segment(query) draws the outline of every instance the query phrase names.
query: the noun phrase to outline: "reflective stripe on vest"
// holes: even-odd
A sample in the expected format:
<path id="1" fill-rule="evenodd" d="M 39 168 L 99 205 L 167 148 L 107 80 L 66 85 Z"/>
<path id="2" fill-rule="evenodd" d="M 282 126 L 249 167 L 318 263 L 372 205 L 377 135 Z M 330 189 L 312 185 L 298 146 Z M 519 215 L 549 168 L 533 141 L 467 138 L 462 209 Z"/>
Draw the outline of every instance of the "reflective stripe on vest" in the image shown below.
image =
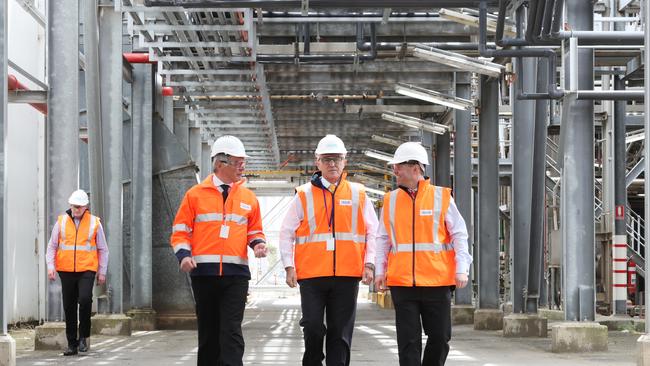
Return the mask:
<path id="1" fill-rule="evenodd" d="M 221 255 L 198 255 L 193 257 L 196 263 L 227 263 L 243 265 L 248 265 L 248 260 L 237 256 Z"/>
<path id="2" fill-rule="evenodd" d="M 58 245 L 59 250 L 64 250 L 74 251 L 75 249 L 78 251 L 97 251 L 96 246 L 92 245 L 91 244 L 97 223 L 96 217 L 91 215 L 89 219 L 90 221 L 89 233 L 85 245 L 67 245 L 62 243 L 62 240 L 65 236 L 65 227 L 69 218 L 67 215 L 61 220 L 60 236 L 59 239 L 60 244 Z M 80 223 L 81 226 L 81 220 Z"/>
<path id="3" fill-rule="evenodd" d="M 196 223 L 203 222 L 223 221 L 223 215 L 220 213 L 205 213 L 196 215 L 195 220 Z M 247 225 L 248 221 L 247 217 L 235 214 L 226 214 L 224 221 L 228 221 L 233 222 L 240 225 Z"/>
<path id="4" fill-rule="evenodd" d="M 442 199 L 443 189 L 442 187 L 434 186 L 434 195 L 433 212 L 432 239 L 437 240 L 438 236 L 438 232 L 442 210 Z M 392 243 L 396 243 L 396 230 L 395 232 L 396 214 L 397 191 L 395 191 L 390 194 L 389 208 L 390 236 Z M 416 247 L 415 251 L 431 251 L 435 253 L 438 253 L 444 250 L 453 250 L 453 246 L 454 245 L 436 242 L 434 243 L 416 243 L 415 246 Z M 391 249 L 394 254 L 398 252 L 413 252 L 413 242 L 409 243 L 398 243 L 393 245 Z"/>

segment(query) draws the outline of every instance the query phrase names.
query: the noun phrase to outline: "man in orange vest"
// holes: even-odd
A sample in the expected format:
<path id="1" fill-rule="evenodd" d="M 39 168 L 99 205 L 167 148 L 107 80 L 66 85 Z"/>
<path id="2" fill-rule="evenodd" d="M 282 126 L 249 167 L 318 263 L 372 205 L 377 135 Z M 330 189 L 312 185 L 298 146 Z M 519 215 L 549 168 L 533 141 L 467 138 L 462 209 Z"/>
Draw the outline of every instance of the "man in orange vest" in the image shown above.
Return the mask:
<path id="1" fill-rule="evenodd" d="M 244 186 L 245 180 L 243 176 L 247 155 L 243 144 L 237 137 L 225 135 L 218 138 L 213 144 L 211 154 L 214 174 L 210 174 L 202 183 L 196 185 L 187 191 L 181 203 L 174 221 L 171 239 L 171 244 L 180 264 L 180 269 L 190 274 L 196 309 L 198 328 L 198 365 L 221 365 L 226 366 L 243 365 L 244 343 L 241 325 L 243 319 L 249 281 L 251 276 L 248 264 L 248 248 L 253 249 L 255 257 L 265 257 L 267 253 L 266 240 L 263 231 L 259 205 L 255 194 Z"/>
<path id="2" fill-rule="evenodd" d="M 415 142 L 408 142 L 399 146 L 390 162 L 399 187 L 384 196 L 380 227 L 377 233 L 376 288 L 383 291 L 389 285 L 395 307 L 397 339 L 400 366 L 444 365 L 449 349 L 448 342 L 451 337 L 451 321 L 450 312 L 451 292 L 455 286 L 461 287 L 467 286 L 469 269 L 473 260 L 468 251 L 466 225 L 455 204 L 449 188 L 431 185 L 428 178 L 423 176 L 424 166 L 428 164 L 428 155 L 423 146 Z M 422 327 L 428 338 L 422 359 Z"/>
<path id="3" fill-rule="evenodd" d="M 64 214 L 60 215 L 53 227 L 46 254 L 49 281 L 55 281 L 57 272 L 61 280 L 63 302 L 66 324 L 66 335 L 68 347 L 63 354 L 69 356 L 88 351 L 91 325 L 91 313 L 93 284 L 97 273 L 97 285 L 105 283 L 109 253 L 103 229 L 99 218 L 90 214 L 88 209 L 89 199 L 85 191 L 77 190 L 70 195 L 68 202 L 71 208 Z M 77 333 L 77 321 L 79 317 L 79 328 Z M 77 318 L 77 304 L 79 313 Z"/>
<path id="4" fill-rule="evenodd" d="M 335 135 L 326 135 L 319 143 L 315 152 L 318 171 L 313 174 L 310 182 L 299 187 L 280 229 L 280 246 L 281 256 L 286 272 L 286 282 L 291 288 L 300 285 L 302 316 L 300 324 L 303 328 L 305 347 L 302 364 L 307 366 L 320 365 L 325 357 L 327 366 L 350 365 L 350 351 L 356 311 L 357 296 L 360 278 L 365 285 L 371 283 L 373 278 L 375 249 L 375 233 L 378 222 L 373 206 L 367 196 L 363 185 L 347 181 L 344 173 L 346 150 L 343 141 Z M 326 357 L 323 353 L 323 341 L 326 336 Z M 322 323 L 326 314 L 327 327 Z"/>

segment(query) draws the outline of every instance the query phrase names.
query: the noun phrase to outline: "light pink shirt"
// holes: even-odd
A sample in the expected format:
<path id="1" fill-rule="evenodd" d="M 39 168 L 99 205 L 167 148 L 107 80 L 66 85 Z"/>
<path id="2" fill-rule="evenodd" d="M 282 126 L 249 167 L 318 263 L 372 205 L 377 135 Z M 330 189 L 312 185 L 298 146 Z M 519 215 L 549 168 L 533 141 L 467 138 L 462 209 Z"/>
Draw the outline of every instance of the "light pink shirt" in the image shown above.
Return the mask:
<path id="1" fill-rule="evenodd" d="M 98 273 L 104 275 L 106 274 L 108 261 L 109 251 L 107 245 L 105 235 L 100 221 L 99 223 L 96 238 L 96 244 L 98 252 Z M 55 270 L 55 258 L 58 246 L 60 231 L 58 219 L 52 230 L 51 236 L 47 246 L 46 259 L 48 270 Z M 75 226 L 78 228 L 80 220 L 79 218 L 74 218 Z"/>

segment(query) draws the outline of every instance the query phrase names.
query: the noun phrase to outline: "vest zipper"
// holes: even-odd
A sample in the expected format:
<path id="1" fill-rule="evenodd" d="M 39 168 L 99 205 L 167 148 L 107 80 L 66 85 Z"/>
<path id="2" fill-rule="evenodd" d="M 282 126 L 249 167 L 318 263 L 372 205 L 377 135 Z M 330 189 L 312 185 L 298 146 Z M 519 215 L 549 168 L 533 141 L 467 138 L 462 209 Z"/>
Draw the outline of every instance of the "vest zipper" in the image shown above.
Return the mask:
<path id="1" fill-rule="evenodd" d="M 73 219 L 73 224 L 75 224 L 75 238 L 74 244 L 73 267 L 73 272 L 76 272 L 76 255 L 77 245 L 78 231 L 78 227 L 75 223 L 74 220 L 74 216 Z M 81 220 L 82 220 L 85 214 L 85 211 L 84 213 L 79 220 L 79 225 L 81 224 Z"/>
<path id="2" fill-rule="evenodd" d="M 336 276 L 336 248 L 335 227 L 335 200 L 334 196 L 337 189 L 338 189 L 338 185 L 334 188 L 334 192 L 331 192 L 332 200 L 332 212 L 331 216 L 332 224 L 332 235 L 334 244 L 333 259 L 333 275 Z"/>
<path id="3" fill-rule="evenodd" d="M 413 283 L 413 287 L 417 286 L 416 285 L 415 263 L 415 210 L 415 198 L 411 196 L 412 202 L 412 269 Z"/>

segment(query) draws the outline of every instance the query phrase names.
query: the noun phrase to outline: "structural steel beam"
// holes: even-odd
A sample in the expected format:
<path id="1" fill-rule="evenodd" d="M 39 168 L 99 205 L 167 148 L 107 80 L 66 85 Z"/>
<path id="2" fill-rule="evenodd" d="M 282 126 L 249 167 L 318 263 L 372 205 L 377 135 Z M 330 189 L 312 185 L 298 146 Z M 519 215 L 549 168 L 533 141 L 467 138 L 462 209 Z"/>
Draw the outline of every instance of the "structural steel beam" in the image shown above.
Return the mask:
<path id="1" fill-rule="evenodd" d="M 499 91 L 497 79 L 481 76 L 480 90 L 481 100 L 481 109 L 479 119 L 479 185 L 478 189 L 479 199 L 479 212 L 478 235 L 479 261 L 478 265 L 479 273 L 478 307 L 482 309 L 498 309 L 499 303 L 499 221 L 498 196 L 499 179 L 498 146 L 498 101 Z"/>
<path id="2" fill-rule="evenodd" d="M 72 192 L 78 188 L 79 162 L 79 146 L 78 67 L 79 21 L 78 12 L 69 10 L 78 8 L 78 0 L 62 0 L 51 2 L 48 7 L 48 84 L 53 92 L 48 95 L 49 114 L 46 126 L 47 134 L 47 197 L 46 208 L 48 229 L 53 226 L 59 214 L 67 208 L 67 199 Z M 60 282 L 48 282 L 48 302 L 47 321 L 63 321 L 63 317 Z M 117 108 L 121 116 L 121 101 Z"/>
<path id="3" fill-rule="evenodd" d="M 579 101 L 572 98 L 565 98 L 562 129 L 564 144 L 561 195 L 561 211 L 563 254 L 563 301 L 566 321 L 593 321 L 595 316 L 595 281 L 594 180 L 594 171 L 593 167 L 594 155 L 593 141 L 594 137 L 593 111 L 594 107 L 593 101 Z M 592 1 L 566 0 L 567 23 L 573 30 L 593 30 L 593 5 Z M 579 48 L 577 54 L 579 67 L 578 74 L 573 76 L 578 83 L 578 90 L 593 90 L 593 49 Z M 562 63 L 565 67 L 565 73 L 567 80 L 571 79 L 570 57 L 566 56 Z"/>

